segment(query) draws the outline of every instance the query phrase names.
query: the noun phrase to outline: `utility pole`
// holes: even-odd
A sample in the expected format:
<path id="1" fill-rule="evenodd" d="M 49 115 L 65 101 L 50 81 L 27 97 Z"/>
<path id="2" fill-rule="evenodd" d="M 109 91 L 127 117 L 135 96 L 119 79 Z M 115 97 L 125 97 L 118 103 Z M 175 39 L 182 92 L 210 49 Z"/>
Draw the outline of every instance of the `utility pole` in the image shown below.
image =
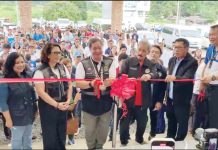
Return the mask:
<path id="1" fill-rule="evenodd" d="M 16 22 L 17 26 L 20 26 L 19 17 L 19 13 L 18 8 L 19 10 L 18 5 L 18 1 L 16 1 Z"/>
<path id="2" fill-rule="evenodd" d="M 180 2 L 181 1 L 177 0 L 177 11 L 176 24 L 179 24 L 180 16 Z"/>

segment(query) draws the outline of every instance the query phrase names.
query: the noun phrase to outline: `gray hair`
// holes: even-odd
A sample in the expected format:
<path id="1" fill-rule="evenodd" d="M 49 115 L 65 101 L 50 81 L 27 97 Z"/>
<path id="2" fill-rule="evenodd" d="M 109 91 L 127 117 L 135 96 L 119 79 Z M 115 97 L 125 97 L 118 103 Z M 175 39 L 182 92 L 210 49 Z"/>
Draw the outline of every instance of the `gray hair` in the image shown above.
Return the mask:
<path id="1" fill-rule="evenodd" d="M 139 41 L 138 45 L 142 44 L 147 48 L 145 49 L 149 52 L 151 47 L 150 42 L 149 44 L 148 40 L 144 39 L 140 41 Z"/>

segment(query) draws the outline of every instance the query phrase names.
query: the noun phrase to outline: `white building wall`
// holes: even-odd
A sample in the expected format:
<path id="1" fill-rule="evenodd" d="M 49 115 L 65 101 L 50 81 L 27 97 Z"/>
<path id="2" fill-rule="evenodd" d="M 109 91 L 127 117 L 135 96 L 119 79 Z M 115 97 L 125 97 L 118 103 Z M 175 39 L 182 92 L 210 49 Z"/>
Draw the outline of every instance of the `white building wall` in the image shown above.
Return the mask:
<path id="1" fill-rule="evenodd" d="M 148 11 L 150 11 L 150 1 L 124 1 L 123 6 L 123 22 L 126 24 L 132 24 L 132 25 L 136 23 L 144 23 L 145 21 L 145 16 Z M 105 19 L 111 19 L 111 17 L 112 1 L 102 1 L 102 18 Z"/>
<path id="2" fill-rule="evenodd" d="M 112 12 L 111 14 L 112 5 L 112 1 L 102 1 L 102 18 L 105 19 L 111 19 L 111 16 Z"/>

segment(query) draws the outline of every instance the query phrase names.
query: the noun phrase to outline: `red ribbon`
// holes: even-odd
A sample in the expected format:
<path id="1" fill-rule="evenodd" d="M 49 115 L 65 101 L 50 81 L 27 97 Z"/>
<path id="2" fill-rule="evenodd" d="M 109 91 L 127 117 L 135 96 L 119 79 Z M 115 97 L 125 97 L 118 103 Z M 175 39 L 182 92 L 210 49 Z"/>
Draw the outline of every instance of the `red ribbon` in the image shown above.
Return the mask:
<path id="1" fill-rule="evenodd" d="M 141 80 L 137 80 L 136 93 L 135 102 L 135 106 L 141 106 L 142 104 L 142 87 Z"/>
<path id="2" fill-rule="evenodd" d="M 40 78 L 0 78 L 0 83 L 14 83 L 29 82 L 41 82 L 39 81 L 48 82 L 56 82 L 54 81 L 59 82 L 57 81 L 61 82 L 66 81 L 64 82 L 77 81 L 90 81 L 94 79 L 75 79 L 63 78 L 59 79 L 55 78 L 42 78 L 44 79 Z M 177 79 L 179 80 L 174 80 L 174 82 L 191 82 L 201 80 L 199 79 Z M 165 79 L 152 79 L 149 81 L 156 82 L 165 82 Z"/>
<path id="3" fill-rule="evenodd" d="M 110 94 L 113 98 L 113 96 L 117 96 L 121 101 L 122 102 L 122 106 L 123 114 L 122 113 L 121 119 L 127 115 L 128 111 L 126 104 L 125 105 L 124 101 L 130 99 L 133 95 L 134 97 L 135 91 L 135 90 L 137 83 L 135 79 L 129 78 L 128 79 L 128 75 L 122 74 L 123 75 L 119 78 L 116 78 L 113 82 L 111 86 L 111 89 Z"/>
<path id="4" fill-rule="evenodd" d="M 103 85 L 102 81 L 100 80 L 95 80 L 94 85 L 94 93 L 96 97 L 97 95 L 97 99 L 100 99 L 101 93 L 100 86 Z"/>
<path id="5" fill-rule="evenodd" d="M 198 101 L 203 102 L 205 98 L 205 93 L 206 92 L 202 91 L 198 94 L 198 99 L 197 97 Z"/>

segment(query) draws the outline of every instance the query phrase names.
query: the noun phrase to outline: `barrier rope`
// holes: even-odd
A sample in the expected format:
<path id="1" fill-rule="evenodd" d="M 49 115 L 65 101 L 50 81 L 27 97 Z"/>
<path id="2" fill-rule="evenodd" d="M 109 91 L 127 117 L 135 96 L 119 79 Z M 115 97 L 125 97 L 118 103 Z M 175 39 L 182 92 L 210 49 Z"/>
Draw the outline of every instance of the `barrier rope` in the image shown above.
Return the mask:
<path id="1" fill-rule="evenodd" d="M 76 79 L 70 78 L 72 79 L 66 78 L 59 78 L 61 79 L 53 78 L 42 78 L 44 79 L 40 78 L 0 78 L 0 83 L 15 83 L 30 82 L 56 82 L 54 81 L 59 82 L 68 82 L 73 81 L 71 82 L 76 81 L 90 81 L 94 79 Z M 174 80 L 174 82 L 192 82 L 200 80 L 201 79 L 178 79 Z M 148 81 L 157 82 L 165 82 L 165 79 L 151 79 Z M 140 79 L 136 79 L 134 80 L 138 80 Z"/>

